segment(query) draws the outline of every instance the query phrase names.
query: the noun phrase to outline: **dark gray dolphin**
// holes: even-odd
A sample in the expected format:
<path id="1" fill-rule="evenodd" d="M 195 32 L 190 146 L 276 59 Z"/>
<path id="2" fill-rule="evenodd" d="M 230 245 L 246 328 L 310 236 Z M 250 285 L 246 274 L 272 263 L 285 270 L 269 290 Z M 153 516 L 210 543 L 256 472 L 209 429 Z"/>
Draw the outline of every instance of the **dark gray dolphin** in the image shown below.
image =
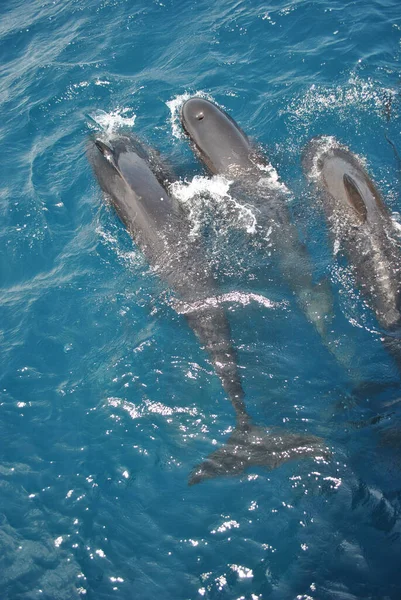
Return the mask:
<path id="1" fill-rule="evenodd" d="M 311 261 L 304 245 L 300 242 L 297 230 L 291 220 L 288 205 L 288 189 L 274 181 L 269 186 L 269 172 L 274 171 L 266 158 L 251 145 L 247 137 L 231 117 L 213 103 L 201 97 L 192 97 L 183 104 L 181 111 L 181 120 L 183 128 L 190 139 L 201 160 L 213 174 L 221 174 L 235 181 L 235 193 L 245 196 L 247 202 L 256 207 L 258 214 L 258 225 L 262 236 L 269 230 L 269 251 L 277 252 L 281 270 L 290 288 L 296 294 L 299 304 L 310 322 L 314 324 L 329 349 L 335 353 L 334 345 L 331 347 L 327 335 L 327 328 L 332 316 L 332 296 L 329 284 L 325 281 L 316 285 L 313 281 Z"/>
<path id="2" fill-rule="evenodd" d="M 306 175 L 317 187 L 324 210 L 336 241 L 345 253 L 354 272 L 356 281 L 367 302 L 370 306 L 384 332 L 394 334 L 394 338 L 386 337 L 385 344 L 401 366 L 401 359 L 399 337 L 401 322 L 401 252 L 391 215 L 375 185 L 371 180 L 358 157 L 336 141 L 334 137 L 322 136 L 311 140 L 305 149 L 303 155 L 303 165 Z"/>
<path id="3" fill-rule="evenodd" d="M 234 175 L 245 171 L 254 172 L 257 162 L 266 162 L 262 158 L 257 157 L 251 146 L 247 137 L 230 116 L 210 101 L 200 97 L 192 97 L 183 104 L 181 111 L 181 122 L 185 132 L 190 138 L 201 159 L 211 172 L 215 174 L 227 174 Z"/>
<path id="4" fill-rule="evenodd" d="M 210 358 L 236 413 L 236 426 L 227 443 L 194 469 L 189 480 L 190 485 L 220 475 L 241 473 L 247 466 L 260 465 L 272 468 L 299 456 L 315 456 L 322 453 L 319 437 L 266 430 L 252 425 L 244 403 L 244 393 L 239 376 L 235 353 L 230 340 L 230 329 L 224 310 L 218 303 L 205 301 L 216 295 L 216 288 L 210 267 L 201 257 L 205 255 L 199 243 L 190 240 L 190 226 L 177 201 L 167 193 L 159 181 L 161 173 L 156 164 L 155 155 L 148 154 L 134 136 L 120 136 L 106 142 L 98 140 L 89 144 L 88 156 L 101 187 L 108 196 L 121 219 L 151 265 L 175 292 L 185 307 L 184 313 L 188 322 L 209 354 Z"/>

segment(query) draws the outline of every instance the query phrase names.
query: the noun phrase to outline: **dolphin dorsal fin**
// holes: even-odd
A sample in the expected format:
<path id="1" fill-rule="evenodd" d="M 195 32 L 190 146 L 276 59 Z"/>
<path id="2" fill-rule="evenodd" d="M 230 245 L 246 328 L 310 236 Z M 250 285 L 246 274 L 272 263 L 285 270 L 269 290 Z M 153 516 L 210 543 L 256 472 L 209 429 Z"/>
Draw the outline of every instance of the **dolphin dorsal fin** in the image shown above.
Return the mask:
<path id="1" fill-rule="evenodd" d="M 343 181 L 347 196 L 350 203 L 356 212 L 359 219 L 364 223 L 367 219 L 367 208 L 362 196 L 354 180 L 347 174 L 343 174 Z"/>

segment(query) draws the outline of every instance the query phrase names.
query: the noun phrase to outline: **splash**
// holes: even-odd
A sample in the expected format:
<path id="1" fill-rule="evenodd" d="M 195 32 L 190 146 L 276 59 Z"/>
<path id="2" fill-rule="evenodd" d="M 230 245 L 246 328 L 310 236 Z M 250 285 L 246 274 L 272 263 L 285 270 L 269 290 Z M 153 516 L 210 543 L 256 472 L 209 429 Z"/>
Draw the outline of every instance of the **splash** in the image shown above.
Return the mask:
<path id="1" fill-rule="evenodd" d="M 189 217 L 192 224 L 191 234 L 195 236 L 199 233 L 205 218 L 205 214 L 209 208 L 218 209 L 218 213 L 222 216 L 226 228 L 233 226 L 243 229 L 248 233 L 253 234 L 256 232 L 257 221 L 256 216 L 251 207 L 236 200 L 236 198 L 229 193 L 230 187 L 233 182 L 220 175 L 210 177 L 196 176 L 190 181 L 178 181 L 173 183 L 170 188 L 171 193 L 188 209 Z"/>
<path id="2" fill-rule="evenodd" d="M 116 110 L 108 113 L 100 109 L 88 115 L 89 120 L 88 126 L 98 131 L 101 131 L 109 135 L 122 128 L 129 128 L 133 127 L 136 119 L 136 115 L 132 113 L 132 109 L 128 108 L 117 108 Z"/>
<path id="3" fill-rule="evenodd" d="M 258 183 L 258 186 L 262 188 L 268 188 L 271 190 L 278 190 L 284 193 L 289 196 L 291 195 L 290 191 L 284 183 L 280 179 L 277 171 L 271 163 L 267 163 L 263 164 L 259 163 L 257 165 L 258 168 L 263 174 Z"/>
<path id="4" fill-rule="evenodd" d="M 182 130 L 180 122 L 180 112 L 181 108 L 185 101 L 191 97 L 191 94 L 185 93 L 177 96 L 171 100 L 166 102 L 171 114 L 170 119 L 171 126 L 172 130 L 172 134 L 175 138 L 180 139 L 184 139 L 185 135 Z"/>

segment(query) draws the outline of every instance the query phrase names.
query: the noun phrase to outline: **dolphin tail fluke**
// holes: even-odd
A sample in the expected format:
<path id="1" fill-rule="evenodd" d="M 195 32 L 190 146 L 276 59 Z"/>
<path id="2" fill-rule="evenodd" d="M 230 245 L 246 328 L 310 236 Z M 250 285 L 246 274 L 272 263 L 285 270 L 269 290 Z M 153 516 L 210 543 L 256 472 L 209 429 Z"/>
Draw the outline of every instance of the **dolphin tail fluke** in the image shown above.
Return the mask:
<path id="1" fill-rule="evenodd" d="M 290 460 L 309 457 L 326 459 L 329 453 L 321 438 L 315 436 L 288 432 L 281 430 L 270 430 L 247 423 L 236 427 L 225 445 L 209 455 L 204 462 L 197 465 L 193 470 L 189 478 L 189 485 L 193 485 L 208 479 L 223 476 L 234 476 L 240 474 L 249 467 L 260 466 L 273 469 Z"/>

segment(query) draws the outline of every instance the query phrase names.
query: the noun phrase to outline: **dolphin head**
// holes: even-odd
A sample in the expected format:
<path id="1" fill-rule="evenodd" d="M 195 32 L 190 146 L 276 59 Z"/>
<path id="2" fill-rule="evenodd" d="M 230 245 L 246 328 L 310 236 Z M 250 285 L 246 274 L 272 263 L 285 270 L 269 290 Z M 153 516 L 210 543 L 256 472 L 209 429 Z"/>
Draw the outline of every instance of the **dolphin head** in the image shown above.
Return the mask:
<path id="1" fill-rule="evenodd" d="M 181 111 L 181 122 L 184 130 L 191 140 L 203 161 L 213 174 L 232 174 L 239 170 L 248 170 L 254 168 L 254 164 L 251 160 L 252 149 L 246 136 L 232 119 L 222 110 L 210 101 L 200 97 L 192 97 L 183 104 Z"/>

